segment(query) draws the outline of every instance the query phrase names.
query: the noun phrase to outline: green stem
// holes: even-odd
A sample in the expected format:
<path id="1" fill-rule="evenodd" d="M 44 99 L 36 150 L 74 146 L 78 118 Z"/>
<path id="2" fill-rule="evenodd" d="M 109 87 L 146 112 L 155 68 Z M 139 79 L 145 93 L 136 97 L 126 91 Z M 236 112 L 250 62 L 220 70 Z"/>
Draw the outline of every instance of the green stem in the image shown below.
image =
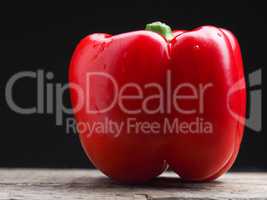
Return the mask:
<path id="1" fill-rule="evenodd" d="M 145 28 L 145 30 L 153 31 L 154 32 L 158 33 L 162 35 L 169 41 L 171 41 L 174 37 L 172 33 L 171 27 L 166 24 L 161 22 L 152 22 L 154 23 L 147 24 Z"/>

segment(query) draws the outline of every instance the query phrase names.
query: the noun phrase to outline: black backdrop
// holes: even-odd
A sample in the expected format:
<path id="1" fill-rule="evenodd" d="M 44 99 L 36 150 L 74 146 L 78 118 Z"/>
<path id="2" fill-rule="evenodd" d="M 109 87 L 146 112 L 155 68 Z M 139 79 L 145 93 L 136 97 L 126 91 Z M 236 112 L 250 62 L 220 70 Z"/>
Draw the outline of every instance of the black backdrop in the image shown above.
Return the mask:
<path id="1" fill-rule="evenodd" d="M 4 88 L 7 81 L 15 72 L 26 70 L 34 71 L 41 69 L 55 73 L 54 82 L 66 83 L 68 65 L 71 55 L 78 41 L 87 34 L 95 32 L 107 32 L 113 34 L 134 30 L 143 29 L 146 23 L 160 20 L 178 29 L 190 29 L 201 25 L 210 24 L 223 27 L 232 30 L 238 38 L 242 49 L 246 75 L 255 69 L 262 68 L 266 65 L 266 39 L 267 35 L 264 5 L 254 1 L 250 2 L 244 1 L 184 1 L 126 1 L 122 2 L 106 1 L 92 1 L 88 0 L 82 2 L 72 1 L 68 4 L 65 0 L 61 3 L 25 2 L 21 3 L 15 2 L 0 6 L 0 47 L 1 65 L 0 94 L 1 104 L 0 108 L 1 118 L 0 157 L 0 167 L 85 167 L 92 166 L 81 149 L 77 136 L 73 134 L 66 134 L 65 127 L 59 127 L 55 125 L 55 115 L 19 115 L 9 109 L 4 98 Z M 240 153 L 234 169 L 267 169 L 267 138 L 263 130 L 257 133 L 247 128 Z M 25 80 L 15 87 L 14 98 L 18 104 L 26 107 L 32 105 L 36 100 L 35 85 L 30 80 Z M 67 93 L 64 97 L 66 105 L 69 105 L 69 97 Z"/>

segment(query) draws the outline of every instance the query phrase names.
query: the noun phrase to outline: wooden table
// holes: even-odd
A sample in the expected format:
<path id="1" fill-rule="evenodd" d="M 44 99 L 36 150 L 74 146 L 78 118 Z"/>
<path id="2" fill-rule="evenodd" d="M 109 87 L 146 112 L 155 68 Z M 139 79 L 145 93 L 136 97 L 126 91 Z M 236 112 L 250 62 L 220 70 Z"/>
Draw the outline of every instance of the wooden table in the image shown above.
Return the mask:
<path id="1" fill-rule="evenodd" d="M 216 181 L 208 183 L 184 183 L 179 180 L 175 174 L 167 172 L 158 178 L 144 185 L 138 185 L 132 186 L 119 184 L 102 175 L 99 171 L 93 170 L 79 170 L 75 169 L 71 170 L 51 169 L 0 169 L 0 200 L 6 199 L 13 200 L 55 200 L 63 200 L 105 199 L 109 200 L 114 199 L 120 200 L 125 199 L 148 200 L 164 200 L 187 199 L 267 199 L 267 173 L 228 173 Z"/>

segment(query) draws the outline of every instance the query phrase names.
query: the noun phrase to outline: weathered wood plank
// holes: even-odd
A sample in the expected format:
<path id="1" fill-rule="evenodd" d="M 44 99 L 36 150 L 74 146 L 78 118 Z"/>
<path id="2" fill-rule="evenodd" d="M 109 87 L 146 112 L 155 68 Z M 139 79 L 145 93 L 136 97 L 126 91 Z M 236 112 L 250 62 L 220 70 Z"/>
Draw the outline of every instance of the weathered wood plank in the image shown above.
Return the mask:
<path id="1" fill-rule="evenodd" d="M 115 199 L 120 200 L 128 199 L 139 200 L 149 199 L 160 200 L 185 199 L 267 199 L 267 173 L 229 173 L 216 181 L 208 183 L 184 183 L 180 181 L 174 173 L 168 172 L 156 179 L 144 185 L 123 185 L 115 182 L 107 178 L 98 171 L 94 170 L 64 170 L 24 169 L 0 169 L 0 200 L 14 199 L 19 200 L 29 199 L 32 200 L 45 200 L 60 199 L 69 200 L 78 199 L 102 199 L 111 200 Z"/>

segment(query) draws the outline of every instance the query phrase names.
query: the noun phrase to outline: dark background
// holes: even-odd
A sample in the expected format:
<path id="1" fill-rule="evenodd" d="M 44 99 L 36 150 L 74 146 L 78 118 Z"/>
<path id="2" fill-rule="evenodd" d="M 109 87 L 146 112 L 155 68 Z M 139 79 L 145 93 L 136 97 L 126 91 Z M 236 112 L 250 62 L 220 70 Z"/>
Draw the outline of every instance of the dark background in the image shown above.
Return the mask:
<path id="1" fill-rule="evenodd" d="M 88 0 L 81 2 L 73 1 L 68 4 L 65 0 L 60 3 L 25 2 L 21 3 L 15 2 L 0 6 L 0 56 L 1 60 L 0 97 L 1 128 L 0 133 L 0 167 L 92 167 L 81 148 L 77 135 L 71 134 L 66 134 L 65 127 L 56 127 L 55 122 L 55 116 L 46 114 L 22 115 L 16 114 L 8 108 L 4 98 L 4 88 L 7 81 L 16 72 L 26 70 L 34 71 L 41 69 L 55 73 L 54 82 L 66 83 L 68 66 L 71 55 L 78 41 L 86 35 L 95 32 L 105 32 L 113 34 L 135 30 L 143 29 L 146 23 L 160 20 L 178 29 L 191 29 L 198 26 L 209 24 L 226 28 L 234 32 L 239 40 L 242 50 L 246 75 L 256 69 L 265 67 L 267 54 L 266 48 L 267 26 L 264 7 L 263 3 L 255 1 L 184 1 L 127 1 L 121 2 L 107 1 L 92 1 Z M 267 169 L 267 136 L 264 132 L 265 126 L 262 131 L 257 133 L 249 129 L 245 130 L 244 138 L 238 159 L 234 166 L 234 169 L 246 170 L 251 169 Z M 35 84 L 29 80 L 23 80 L 16 87 L 14 97 L 19 105 L 26 107 L 32 105 L 36 100 Z M 66 93 L 64 102 L 69 106 L 69 97 Z"/>

